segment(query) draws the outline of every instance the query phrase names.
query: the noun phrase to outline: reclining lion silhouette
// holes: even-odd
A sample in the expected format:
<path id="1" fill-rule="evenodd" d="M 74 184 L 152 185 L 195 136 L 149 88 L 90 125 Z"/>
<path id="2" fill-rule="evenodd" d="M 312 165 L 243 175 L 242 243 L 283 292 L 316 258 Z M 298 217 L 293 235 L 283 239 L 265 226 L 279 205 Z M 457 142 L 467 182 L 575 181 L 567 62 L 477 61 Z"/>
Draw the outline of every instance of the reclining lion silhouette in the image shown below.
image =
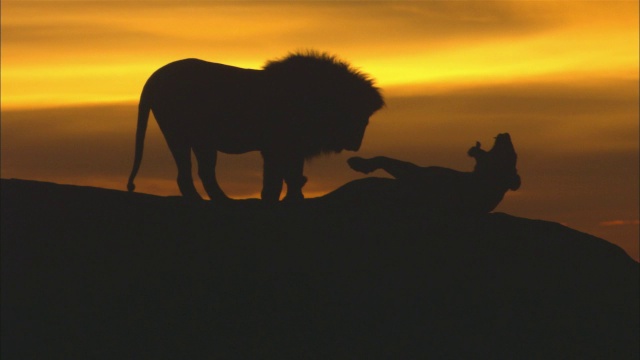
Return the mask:
<path id="1" fill-rule="evenodd" d="M 288 185 L 285 200 L 303 200 L 302 188 L 306 181 L 303 172 L 304 161 L 317 155 L 345 150 L 357 151 L 360 147 L 370 116 L 384 106 L 384 101 L 372 78 L 331 55 L 312 51 L 305 53 L 294 53 L 281 59 L 267 62 L 262 70 L 246 69 L 194 59 L 179 60 L 157 70 L 146 82 L 139 101 L 134 164 L 127 186 L 129 191 L 135 190 L 134 179 L 140 166 L 149 114 L 152 110 L 177 165 L 178 172 L 177 183 L 183 196 L 190 199 L 202 199 L 194 187 L 191 171 L 191 150 L 195 154 L 198 164 L 198 174 L 211 200 L 227 199 L 216 179 L 216 163 L 217 151 L 232 154 L 260 151 L 264 161 L 262 199 L 269 202 L 278 202 L 284 181 Z"/>
<path id="2" fill-rule="evenodd" d="M 509 133 L 497 134 L 493 148 L 489 151 L 483 150 L 479 141 L 468 151 L 468 155 L 476 159 L 476 164 L 473 172 L 464 172 L 437 166 L 421 167 L 414 164 L 382 156 L 367 159 L 359 157 L 349 158 L 348 163 L 352 169 L 367 174 L 378 169 L 383 169 L 396 179 L 373 177 L 355 180 L 326 195 L 327 199 L 351 204 L 391 206 L 398 205 L 411 205 L 431 211 L 454 213 L 479 214 L 491 212 L 501 201 L 508 190 L 517 190 L 522 183 L 516 168 L 517 157 Z"/>

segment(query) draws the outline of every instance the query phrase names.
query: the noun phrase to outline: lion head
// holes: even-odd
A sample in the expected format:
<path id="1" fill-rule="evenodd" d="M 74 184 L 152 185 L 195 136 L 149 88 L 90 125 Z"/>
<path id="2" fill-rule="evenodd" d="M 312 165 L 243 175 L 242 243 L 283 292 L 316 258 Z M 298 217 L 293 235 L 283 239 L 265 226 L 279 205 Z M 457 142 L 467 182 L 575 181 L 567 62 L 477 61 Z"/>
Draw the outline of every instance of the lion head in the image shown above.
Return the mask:
<path id="1" fill-rule="evenodd" d="M 325 53 L 310 51 L 302 53 L 294 53 L 280 59 L 267 62 L 263 69 L 273 87 L 275 95 L 278 99 L 278 110 L 287 123 L 288 130 L 298 143 L 300 149 L 307 158 L 324 153 L 339 152 L 343 150 L 357 151 L 360 147 L 370 116 L 385 105 L 379 89 L 375 86 L 372 78 L 333 56 Z"/>

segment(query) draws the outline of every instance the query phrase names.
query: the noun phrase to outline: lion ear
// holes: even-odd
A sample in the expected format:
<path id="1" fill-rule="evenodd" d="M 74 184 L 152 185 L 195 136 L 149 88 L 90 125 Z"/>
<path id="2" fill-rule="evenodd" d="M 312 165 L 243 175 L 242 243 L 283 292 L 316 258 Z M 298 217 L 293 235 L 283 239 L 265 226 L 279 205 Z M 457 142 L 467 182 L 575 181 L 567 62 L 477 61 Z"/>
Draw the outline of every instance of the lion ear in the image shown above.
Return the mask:
<path id="1" fill-rule="evenodd" d="M 486 151 L 482 150 L 481 147 L 481 143 L 478 141 L 477 141 L 475 146 L 469 149 L 468 152 L 468 156 L 476 158 L 482 154 L 486 154 Z"/>

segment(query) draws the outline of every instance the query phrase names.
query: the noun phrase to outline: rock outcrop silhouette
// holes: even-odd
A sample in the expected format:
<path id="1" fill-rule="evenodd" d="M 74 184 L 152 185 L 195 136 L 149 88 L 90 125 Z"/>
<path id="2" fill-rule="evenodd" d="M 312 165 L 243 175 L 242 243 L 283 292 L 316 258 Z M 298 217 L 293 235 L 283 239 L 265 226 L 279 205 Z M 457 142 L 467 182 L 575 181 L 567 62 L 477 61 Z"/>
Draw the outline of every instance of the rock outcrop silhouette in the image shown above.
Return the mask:
<path id="1" fill-rule="evenodd" d="M 473 216 L 425 216 L 411 210 L 379 208 L 364 210 L 354 205 L 316 201 L 268 206 L 259 200 L 230 201 L 227 205 L 187 202 L 181 197 L 162 197 L 111 190 L 18 180 L 1 180 L 2 296 L 2 359 L 85 358 L 296 358 L 336 359 L 341 358 L 481 358 L 504 359 L 525 358 L 638 359 L 638 264 L 618 247 L 603 240 L 554 223 L 495 213 Z"/>

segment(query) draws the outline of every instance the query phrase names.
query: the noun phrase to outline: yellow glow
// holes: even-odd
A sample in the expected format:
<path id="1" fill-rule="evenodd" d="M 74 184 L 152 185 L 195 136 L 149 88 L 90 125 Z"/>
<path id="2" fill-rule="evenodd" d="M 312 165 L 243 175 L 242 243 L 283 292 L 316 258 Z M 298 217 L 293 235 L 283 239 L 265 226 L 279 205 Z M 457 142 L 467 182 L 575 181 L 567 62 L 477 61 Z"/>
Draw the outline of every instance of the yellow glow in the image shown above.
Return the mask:
<path id="1" fill-rule="evenodd" d="M 533 78 L 583 77 L 605 75 L 638 79 L 638 2 L 508 2 L 435 4 L 423 3 L 260 3 L 100 2 L 36 2 L 2 1 L 2 108 L 39 107 L 64 104 L 135 101 L 146 78 L 157 68 L 176 59 L 194 57 L 245 67 L 258 68 L 267 60 L 297 49 L 314 48 L 336 53 L 375 77 L 382 88 L 419 88 L 422 83 L 432 87 L 512 81 Z"/>

